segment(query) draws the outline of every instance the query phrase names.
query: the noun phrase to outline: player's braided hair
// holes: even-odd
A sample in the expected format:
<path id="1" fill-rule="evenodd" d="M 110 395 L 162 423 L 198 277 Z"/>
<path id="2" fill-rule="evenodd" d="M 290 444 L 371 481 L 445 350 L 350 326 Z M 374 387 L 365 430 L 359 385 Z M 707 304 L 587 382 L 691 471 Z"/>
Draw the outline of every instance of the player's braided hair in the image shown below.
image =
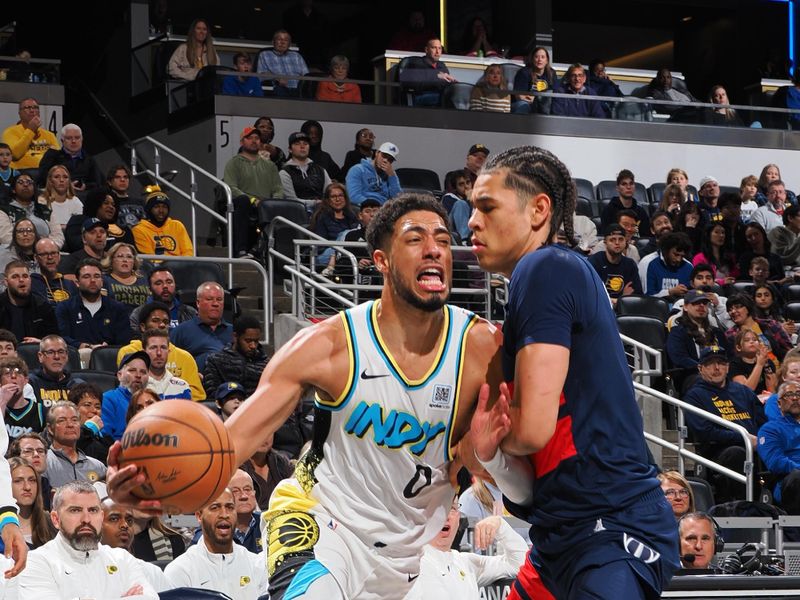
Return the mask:
<path id="1" fill-rule="evenodd" d="M 574 182 L 567 167 L 551 152 L 534 146 L 522 146 L 509 149 L 491 157 L 483 167 L 482 172 L 487 173 L 501 169 L 507 169 L 507 175 L 504 183 L 506 187 L 515 191 L 522 203 L 527 202 L 528 198 L 541 192 L 549 196 L 552 202 L 552 217 L 550 223 L 550 229 L 545 245 L 551 242 L 562 227 L 569 245 L 576 245 L 574 234 L 573 219 L 576 203 L 576 190 Z"/>

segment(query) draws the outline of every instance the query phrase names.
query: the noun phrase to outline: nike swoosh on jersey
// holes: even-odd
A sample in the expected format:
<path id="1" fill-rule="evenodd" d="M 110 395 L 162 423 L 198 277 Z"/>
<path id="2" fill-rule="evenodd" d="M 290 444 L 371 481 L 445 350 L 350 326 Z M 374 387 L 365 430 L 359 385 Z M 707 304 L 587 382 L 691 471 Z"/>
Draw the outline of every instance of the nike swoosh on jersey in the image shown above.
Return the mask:
<path id="1" fill-rule="evenodd" d="M 362 373 L 361 372 L 360 378 L 366 380 L 377 378 L 389 377 L 389 374 L 382 374 L 374 375 L 376 374 L 371 375 L 367 374 L 366 368 Z"/>
<path id="2" fill-rule="evenodd" d="M 412 577 L 411 574 L 408 574 L 408 581 L 409 583 L 412 582 L 419 577 L 419 574 L 416 575 Z"/>

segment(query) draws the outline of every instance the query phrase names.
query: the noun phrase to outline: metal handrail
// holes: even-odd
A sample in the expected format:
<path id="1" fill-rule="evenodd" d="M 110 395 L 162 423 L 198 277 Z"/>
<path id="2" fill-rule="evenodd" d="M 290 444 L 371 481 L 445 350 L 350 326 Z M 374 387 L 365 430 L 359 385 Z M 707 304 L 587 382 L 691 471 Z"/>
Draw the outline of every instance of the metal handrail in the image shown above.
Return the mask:
<path id="1" fill-rule="evenodd" d="M 622 334 L 619 334 L 623 344 L 633 347 L 634 351 L 634 369 L 631 376 L 635 379 L 642 379 L 661 376 L 663 371 L 662 366 L 663 357 L 661 352 L 641 342 Z M 653 366 L 652 368 L 642 368 L 645 363 L 643 359 L 645 356 L 651 358 Z M 649 360 L 646 364 L 650 364 Z"/>
<path id="2" fill-rule="evenodd" d="M 653 442 L 678 452 L 679 457 L 685 457 L 690 458 L 741 483 L 745 483 L 746 489 L 746 499 L 751 502 L 754 496 L 753 483 L 753 449 L 750 442 L 750 434 L 745 428 L 683 401 L 634 381 L 632 386 L 642 394 L 670 404 L 678 408 L 679 424 L 679 442 L 677 446 L 650 434 L 645 435 Z M 744 475 L 732 471 L 716 463 L 685 449 L 681 427 L 683 411 L 691 412 L 718 425 L 736 432 L 742 437 L 746 456 L 744 466 Z"/>
<path id="3" fill-rule="evenodd" d="M 185 199 L 190 200 L 191 212 L 191 234 L 193 246 L 197 249 L 197 234 L 196 209 L 200 208 L 216 220 L 226 225 L 228 259 L 233 259 L 233 211 L 232 192 L 230 188 L 225 182 L 162 143 L 149 136 L 145 136 L 131 142 L 131 171 L 134 176 L 140 173 L 144 173 L 154 178 L 159 184 L 169 188 Z M 198 173 L 222 188 L 226 196 L 226 217 L 221 216 L 214 210 L 208 207 L 196 198 Z M 188 194 L 182 189 L 160 174 L 161 150 L 189 168 L 190 190 Z M 154 170 L 146 169 L 137 173 L 138 164 L 136 146 L 146 143 L 153 145 L 154 163 Z M 228 261 L 228 286 L 233 287 L 233 263 Z"/>
<path id="4" fill-rule="evenodd" d="M 260 262 L 245 258 L 219 257 L 178 256 L 166 255 L 138 254 L 138 258 L 155 261 L 178 261 L 219 264 L 220 262 L 227 263 L 230 269 L 236 264 L 255 268 L 261 275 L 264 281 L 262 292 L 265 300 L 269 291 L 269 286 L 270 278 L 265 268 Z M 267 313 L 267 303 L 264 301 L 264 328 L 263 332 L 264 336 L 262 343 L 266 344 L 270 344 L 270 334 L 269 329 L 270 317 Z M 229 288 L 234 287 L 229 284 Z"/>

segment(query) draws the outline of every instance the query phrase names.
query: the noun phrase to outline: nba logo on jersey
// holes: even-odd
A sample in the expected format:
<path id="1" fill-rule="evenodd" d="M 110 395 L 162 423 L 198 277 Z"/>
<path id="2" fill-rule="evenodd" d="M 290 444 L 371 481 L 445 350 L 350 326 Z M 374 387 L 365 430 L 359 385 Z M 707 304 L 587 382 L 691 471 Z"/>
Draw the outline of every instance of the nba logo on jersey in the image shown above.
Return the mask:
<path id="1" fill-rule="evenodd" d="M 450 385 L 438 384 L 433 387 L 432 398 L 429 404 L 429 408 L 434 409 L 450 410 L 452 406 L 452 388 Z"/>

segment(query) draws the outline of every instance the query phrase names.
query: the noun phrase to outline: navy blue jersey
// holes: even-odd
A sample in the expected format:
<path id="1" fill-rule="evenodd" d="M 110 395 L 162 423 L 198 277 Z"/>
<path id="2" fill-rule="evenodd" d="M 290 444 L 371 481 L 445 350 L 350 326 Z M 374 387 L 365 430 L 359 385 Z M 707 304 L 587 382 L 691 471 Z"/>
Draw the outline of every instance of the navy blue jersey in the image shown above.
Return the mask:
<path id="1" fill-rule="evenodd" d="M 555 433 L 544 449 L 529 456 L 535 471 L 533 503 L 525 515 L 517 506 L 511 511 L 537 526 L 550 527 L 581 519 L 594 518 L 629 506 L 644 494 L 658 487 L 655 468 L 648 463 L 642 420 L 634 395 L 631 376 L 607 293 L 596 272 L 582 256 L 561 246 L 547 246 L 524 256 L 513 270 L 504 331 L 503 365 L 505 380 L 514 382 L 516 353 L 530 343 L 544 343 L 560 345 L 570 350 L 569 367 L 562 394 Z"/>

